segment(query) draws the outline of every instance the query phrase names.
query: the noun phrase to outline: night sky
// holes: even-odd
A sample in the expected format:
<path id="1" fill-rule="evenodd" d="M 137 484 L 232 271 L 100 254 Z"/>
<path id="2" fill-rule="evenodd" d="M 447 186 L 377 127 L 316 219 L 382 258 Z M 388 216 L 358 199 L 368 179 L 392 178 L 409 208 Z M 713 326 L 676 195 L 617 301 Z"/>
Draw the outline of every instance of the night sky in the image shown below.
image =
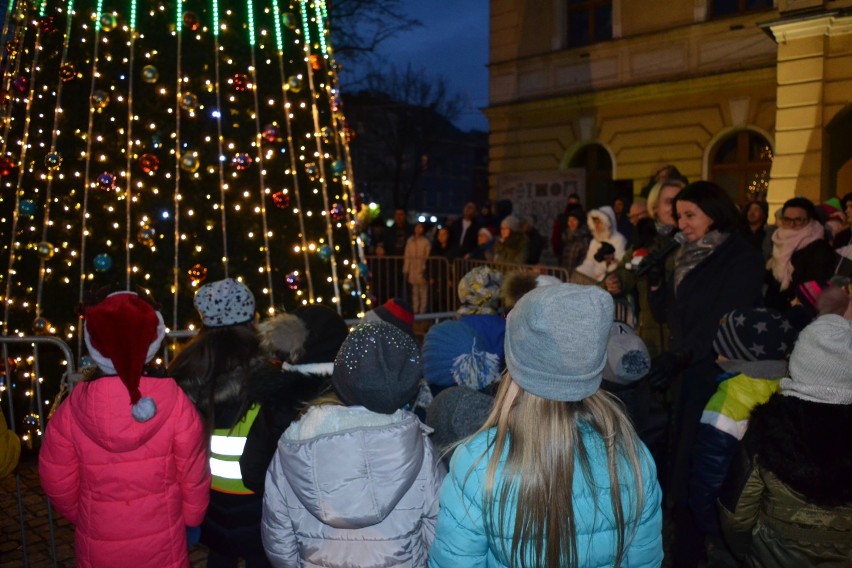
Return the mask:
<path id="1" fill-rule="evenodd" d="M 423 69 L 432 76 L 443 76 L 451 88 L 460 93 L 466 101 L 466 108 L 456 121 L 456 125 L 463 130 L 477 129 L 486 131 L 489 123 L 479 109 L 488 104 L 488 58 L 489 0 L 401 0 L 401 4 L 408 13 L 422 23 L 421 27 L 386 42 L 380 51 L 386 60 L 401 68 L 410 62 L 414 69 Z"/>

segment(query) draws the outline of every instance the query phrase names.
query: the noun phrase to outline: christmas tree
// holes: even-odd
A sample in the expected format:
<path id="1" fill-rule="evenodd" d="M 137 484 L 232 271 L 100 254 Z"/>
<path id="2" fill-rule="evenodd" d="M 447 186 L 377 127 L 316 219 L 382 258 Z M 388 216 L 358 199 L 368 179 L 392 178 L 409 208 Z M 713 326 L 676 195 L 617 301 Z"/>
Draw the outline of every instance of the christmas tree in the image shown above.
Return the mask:
<path id="1" fill-rule="evenodd" d="M 327 6 L 324 0 L 179 1 L 46 1 L 33 4 L 20 0 L 10 7 L 4 27 L 0 176 L 0 257 L 8 260 L 8 271 L 0 271 L 0 292 L 4 301 L 3 335 L 45 333 L 79 343 L 79 323 L 74 309 L 86 292 L 108 284 L 114 290 L 143 288 L 162 304 L 167 326 L 182 330 L 197 321 L 192 304 L 193 291 L 206 280 L 239 278 L 253 290 L 261 314 L 315 302 L 334 307 L 345 316 L 355 316 L 366 308 L 365 273 L 352 185 L 347 128 L 341 106 L 335 60 L 329 39 Z"/>

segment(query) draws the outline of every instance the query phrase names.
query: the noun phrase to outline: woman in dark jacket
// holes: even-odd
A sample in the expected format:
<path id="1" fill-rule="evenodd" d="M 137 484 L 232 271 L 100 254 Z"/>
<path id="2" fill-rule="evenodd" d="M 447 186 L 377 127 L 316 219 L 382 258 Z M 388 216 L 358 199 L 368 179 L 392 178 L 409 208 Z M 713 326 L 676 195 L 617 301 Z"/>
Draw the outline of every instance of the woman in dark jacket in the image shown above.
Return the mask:
<path id="1" fill-rule="evenodd" d="M 832 313 L 819 318 L 801 333 L 789 361 L 789 377 L 781 380 L 781 392 L 753 411 L 740 455 L 725 483 L 720 500 L 721 523 L 727 542 L 744 566 L 781 566 L 788 568 L 819 566 L 849 566 L 852 562 L 852 440 L 849 434 L 852 429 L 852 322 Z"/>
<path id="2" fill-rule="evenodd" d="M 712 345 L 722 316 L 733 310 L 760 305 L 763 269 L 762 256 L 745 242 L 740 232 L 741 216 L 733 202 L 721 188 L 711 182 L 701 181 L 689 185 L 677 195 L 674 205 L 679 228 L 687 240 L 674 255 L 674 267 L 665 284 L 651 293 L 652 302 L 664 307 L 671 333 L 671 350 L 655 362 L 655 366 L 665 368 L 664 374 L 673 377 L 678 369 L 683 369 L 679 379 L 673 384 L 674 412 L 672 430 L 674 437 L 669 472 L 669 482 L 676 505 L 676 522 L 675 565 L 696 565 L 703 548 L 701 536 L 695 527 L 687 501 L 689 466 L 689 458 L 704 407 L 716 389 L 715 378 L 718 373 Z"/>
<path id="3" fill-rule="evenodd" d="M 812 280 L 826 281 L 833 275 L 837 262 L 837 256 L 826 239 L 824 226 L 817 220 L 815 207 L 811 201 L 802 197 L 796 197 L 785 202 L 782 209 L 781 224 L 772 236 L 773 247 L 772 256 L 767 265 L 766 284 L 767 282 L 766 304 L 783 312 L 790 306 L 799 285 Z"/>

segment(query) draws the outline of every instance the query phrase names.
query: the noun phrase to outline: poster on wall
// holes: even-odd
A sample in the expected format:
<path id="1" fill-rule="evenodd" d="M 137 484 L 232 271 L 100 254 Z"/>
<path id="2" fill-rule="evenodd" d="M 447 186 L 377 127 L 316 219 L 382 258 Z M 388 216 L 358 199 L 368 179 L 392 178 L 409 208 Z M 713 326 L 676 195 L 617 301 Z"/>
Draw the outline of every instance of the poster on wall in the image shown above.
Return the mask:
<path id="1" fill-rule="evenodd" d="M 565 170 L 538 171 L 502 174 L 497 176 L 496 196 L 498 200 L 509 199 L 513 204 L 513 211 L 516 216 L 530 218 L 539 232 L 548 240 L 556 217 L 563 212 L 569 195 L 575 193 L 579 195 L 582 203 L 586 204 L 585 169 L 575 168 Z"/>

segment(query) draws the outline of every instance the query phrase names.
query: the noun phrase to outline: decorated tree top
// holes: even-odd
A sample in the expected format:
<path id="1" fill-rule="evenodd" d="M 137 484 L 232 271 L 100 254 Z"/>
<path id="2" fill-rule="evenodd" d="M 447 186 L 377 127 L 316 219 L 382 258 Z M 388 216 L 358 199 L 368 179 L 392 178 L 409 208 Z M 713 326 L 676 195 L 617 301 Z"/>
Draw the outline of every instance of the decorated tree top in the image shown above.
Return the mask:
<path id="1" fill-rule="evenodd" d="M 0 157 L 0 257 L 8 260 L 8 271 L 0 271 L 0 293 L 4 300 L 4 334 L 52 333 L 71 338 L 79 331 L 74 308 L 88 289 L 110 284 L 115 289 L 145 288 L 162 304 L 166 323 L 175 329 L 190 327 L 195 318 L 191 296 L 202 281 L 229 277 L 241 279 L 252 289 L 263 312 L 315 302 L 329 304 L 348 317 L 365 310 L 364 271 L 353 200 L 347 126 L 342 111 L 325 0 L 248 0 L 241 2 L 78 1 L 49 2 L 13 4 L 6 20 L 0 107 L 2 118 Z"/>

